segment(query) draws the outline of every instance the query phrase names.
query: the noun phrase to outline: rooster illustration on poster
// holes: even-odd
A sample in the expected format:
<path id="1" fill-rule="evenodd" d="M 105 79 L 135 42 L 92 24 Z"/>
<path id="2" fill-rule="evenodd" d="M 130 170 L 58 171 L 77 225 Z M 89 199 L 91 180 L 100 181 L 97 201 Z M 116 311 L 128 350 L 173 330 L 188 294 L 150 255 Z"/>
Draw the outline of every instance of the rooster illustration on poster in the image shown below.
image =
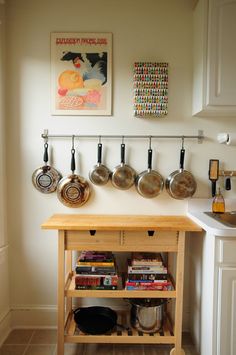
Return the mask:
<path id="1" fill-rule="evenodd" d="M 62 115 L 111 115 L 111 34 L 72 34 L 52 33 L 52 40 L 52 113 Z"/>

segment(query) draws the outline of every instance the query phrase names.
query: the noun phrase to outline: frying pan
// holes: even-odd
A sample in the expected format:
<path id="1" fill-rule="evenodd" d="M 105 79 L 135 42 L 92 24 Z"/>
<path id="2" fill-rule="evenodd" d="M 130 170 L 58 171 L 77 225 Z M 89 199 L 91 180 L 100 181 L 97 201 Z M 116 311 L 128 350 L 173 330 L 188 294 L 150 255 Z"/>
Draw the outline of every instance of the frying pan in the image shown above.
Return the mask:
<path id="1" fill-rule="evenodd" d="M 121 161 L 120 165 L 116 166 L 113 171 L 111 177 L 111 181 L 114 187 L 118 188 L 116 189 L 126 190 L 128 189 L 134 184 L 136 176 L 136 173 L 134 169 L 125 163 L 125 145 L 123 142 L 121 145 Z"/>
<path id="2" fill-rule="evenodd" d="M 108 332 L 113 330 L 113 329 L 117 324 L 117 315 L 115 311 L 110 308 L 106 307 L 96 306 L 88 307 L 77 308 L 74 312 L 74 318 L 77 325 L 80 330 L 85 333 L 94 335 L 99 334 L 104 334 Z"/>
<path id="3" fill-rule="evenodd" d="M 187 198 L 192 197 L 196 190 L 197 186 L 195 179 L 191 173 L 185 170 L 184 169 L 184 164 L 185 150 L 182 146 L 182 148 L 180 152 L 180 168 L 169 175 L 166 180 L 166 189 L 170 196 L 176 199 L 183 199 Z"/>
<path id="4" fill-rule="evenodd" d="M 68 207 L 79 207 L 86 203 L 90 196 L 90 188 L 88 182 L 84 178 L 80 176 L 75 174 L 75 150 L 72 146 L 71 153 L 71 168 L 72 174 L 66 177 L 62 178 L 59 182 L 57 189 L 57 194 L 58 198 L 62 203 Z"/>
<path id="5" fill-rule="evenodd" d="M 58 183 L 62 176 L 61 175 L 56 169 L 48 165 L 48 143 L 44 143 L 44 151 L 43 160 L 45 164 L 45 165 L 35 170 L 32 175 L 32 181 L 35 188 L 41 192 L 46 194 L 54 192 L 56 190 Z"/>
<path id="6" fill-rule="evenodd" d="M 147 198 L 153 198 L 157 196 L 163 189 L 164 185 L 164 181 L 162 177 L 157 171 L 153 170 L 152 169 L 152 150 L 150 147 L 148 150 L 148 170 L 144 171 L 138 175 L 135 182 L 136 188 L 139 194 L 144 197 Z"/>
<path id="7" fill-rule="evenodd" d="M 100 143 L 98 143 L 98 156 L 97 163 L 89 173 L 89 177 L 92 183 L 96 185 L 105 185 L 109 180 L 110 175 L 110 171 L 106 166 L 101 163 L 102 161 L 102 144 Z"/>

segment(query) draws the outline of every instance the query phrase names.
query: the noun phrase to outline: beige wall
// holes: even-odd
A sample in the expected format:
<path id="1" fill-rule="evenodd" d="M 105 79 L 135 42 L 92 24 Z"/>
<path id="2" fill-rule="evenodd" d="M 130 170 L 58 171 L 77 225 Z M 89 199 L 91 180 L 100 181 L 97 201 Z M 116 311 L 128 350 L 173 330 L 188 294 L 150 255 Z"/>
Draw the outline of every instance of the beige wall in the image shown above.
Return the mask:
<path id="1" fill-rule="evenodd" d="M 33 188 L 31 181 L 32 172 L 42 163 L 42 143 L 41 134 L 46 127 L 50 133 L 67 134 L 140 134 L 155 135 L 178 134 L 193 135 L 198 133 L 198 129 L 203 129 L 206 139 L 202 145 L 193 140 L 186 141 L 186 168 L 192 171 L 198 181 L 198 189 L 195 197 L 210 197 L 210 185 L 208 181 L 208 163 L 210 158 L 219 158 L 227 169 L 235 168 L 235 147 L 225 147 L 216 143 L 216 134 L 221 131 L 235 131 L 235 119 L 208 119 L 191 117 L 192 79 L 192 5 L 190 0 L 170 0 L 166 1 L 154 0 L 104 0 L 87 2 L 78 0 L 40 0 L 7 0 L 7 105 L 8 191 L 9 235 L 11 246 L 11 285 L 12 289 L 11 300 L 13 309 L 48 310 L 56 304 L 56 270 L 57 254 L 56 233 L 40 230 L 40 224 L 53 213 L 83 213 L 180 214 L 186 212 L 187 202 L 174 200 L 169 197 L 166 192 L 154 200 L 147 200 L 138 195 L 134 188 L 128 191 L 115 190 L 110 184 L 104 187 L 93 187 L 92 197 L 88 203 L 79 209 L 69 209 L 59 203 L 55 194 L 49 195 L 41 194 Z M 50 115 L 50 32 L 113 32 L 113 113 L 111 117 L 76 117 L 70 116 L 58 117 Z M 169 113 L 166 118 L 154 119 L 142 119 L 134 118 L 132 112 L 132 66 L 135 61 L 169 61 Z M 180 144 L 179 140 L 153 140 L 154 158 L 153 166 L 165 177 L 178 166 Z M 76 146 L 80 152 L 79 173 L 87 178 L 89 170 L 96 162 L 96 140 L 81 140 Z M 140 172 L 146 168 L 146 153 L 148 141 L 127 141 L 127 162 Z M 70 140 L 53 140 L 53 163 L 64 174 L 69 174 Z M 111 168 L 119 163 L 120 156 L 119 141 L 104 140 L 105 162 Z M 235 183 L 230 195 L 235 196 Z"/>
<path id="2" fill-rule="evenodd" d="M 5 194 L 6 180 L 5 157 L 5 126 L 4 122 L 5 114 L 5 103 L 4 76 L 4 66 L 5 44 L 4 38 L 5 36 L 5 13 L 4 9 L 3 2 L 0 2 L 0 291 L 0 345 L 4 338 L 7 334 L 10 326 L 9 314 L 10 309 L 9 286 L 9 266 L 8 245 L 6 229 L 6 198 Z"/>

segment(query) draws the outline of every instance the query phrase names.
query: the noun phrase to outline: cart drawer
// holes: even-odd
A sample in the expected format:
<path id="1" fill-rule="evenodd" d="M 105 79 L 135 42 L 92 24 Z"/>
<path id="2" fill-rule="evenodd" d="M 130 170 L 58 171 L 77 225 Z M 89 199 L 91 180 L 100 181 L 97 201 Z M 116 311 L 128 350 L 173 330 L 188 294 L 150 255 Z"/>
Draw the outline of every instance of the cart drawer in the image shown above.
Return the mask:
<path id="1" fill-rule="evenodd" d="M 128 247 L 132 247 L 134 251 L 137 250 L 143 250 L 147 249 L 150 251 L 157 247 L 164 251 L 177 251 L 178 245 L 178 240 L 179 232 L 164 232 L 154 231 L 153 235 L 153 231 L 135 232 L 129 231 L 131 232 L 123 232 L 123 242 L 124 246 Z"/>
<path id="2" fill-rule="evenodd" d="M 65 249 L 70 250 L 98 250 L 111 251 L 115 249 L 120 243 L 120 231 L 67 231 L 66 234 Z"/>

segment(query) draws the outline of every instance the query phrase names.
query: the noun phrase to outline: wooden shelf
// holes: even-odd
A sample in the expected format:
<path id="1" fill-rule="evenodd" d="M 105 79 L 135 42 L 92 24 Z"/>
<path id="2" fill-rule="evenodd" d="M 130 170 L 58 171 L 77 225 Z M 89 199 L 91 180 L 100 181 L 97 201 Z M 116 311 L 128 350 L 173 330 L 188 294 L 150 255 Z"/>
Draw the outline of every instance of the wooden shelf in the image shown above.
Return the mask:
<path id="1" fill-rule="evenodd" d="M 176 290 L 170 291 L 159 291 L 149 290 L 151 291 L 143 290 L 127 290 L 123 289 L 113 290 L 75 290 L 75 276 L 73 275 L 71 279 L 66 282 L 65 297 L 79 297 L 83 298 L 87 297 L 96 298 L 146 298 L 148 293 L 148 298 L 176 298 Z"/>
<path id="2" fill-rule="evenodd" d="M 129 329 L 121 330 L 116 330 L 108 334 L 102 335 L 93 335 L 85 334 L 79 330 L 75 322 L 73 317 L 73 313 L 70 313 L 67 322 L 65 329 L 65 342 L 76 343 L 119 343 L 142 344 L 175 344 L 175 338 L 170 324 L 166 319 L 162 328 L 159 332 L 147 334 L 136 330 L 136 329 L 129 327 Z M 118 313 L 118 323 L 127 324 L 128 320 L 127 321 L 128 314 L 124 312 Z"/>

